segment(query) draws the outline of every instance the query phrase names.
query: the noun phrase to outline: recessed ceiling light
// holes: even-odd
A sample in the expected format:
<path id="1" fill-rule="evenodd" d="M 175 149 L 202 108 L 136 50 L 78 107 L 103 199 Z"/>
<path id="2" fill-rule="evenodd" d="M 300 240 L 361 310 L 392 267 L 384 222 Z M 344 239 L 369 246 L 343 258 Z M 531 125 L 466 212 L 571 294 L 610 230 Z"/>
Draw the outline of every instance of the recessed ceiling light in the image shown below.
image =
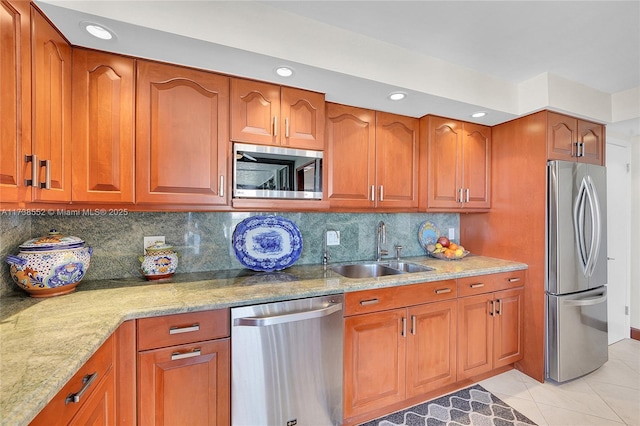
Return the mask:
<path id="1" fill-rule="evenodd" d="M 114 33 L 110 30 L 101 25 L 93 23 L 86 22 L 82 24 L 87 32 L 93 36 L 100 39 L 105 40 L 110 40 L 114 38 Z"/>
<path id="2" fill-rule="evenodd" d="M 275 69 L 276 74 L 282 77 L 290 77 L 294 74 L 294 70 L 291 68 L 287 66 L 280 66 Z"/>
<path id="3" fill-rule="evenodd" d="M 479 111 L 472 114 L 471 113 L 471 117 L 476 118 L 480 118 L 486 116 L 488 113 L 484 111 Z"/>
<path id="4" fill-rule="evenodd" d="M 391 92 L 388 97 L 390 100 L 397 101 L 404 99 L 407 95 L 406 93 L 402 92 Z"/>

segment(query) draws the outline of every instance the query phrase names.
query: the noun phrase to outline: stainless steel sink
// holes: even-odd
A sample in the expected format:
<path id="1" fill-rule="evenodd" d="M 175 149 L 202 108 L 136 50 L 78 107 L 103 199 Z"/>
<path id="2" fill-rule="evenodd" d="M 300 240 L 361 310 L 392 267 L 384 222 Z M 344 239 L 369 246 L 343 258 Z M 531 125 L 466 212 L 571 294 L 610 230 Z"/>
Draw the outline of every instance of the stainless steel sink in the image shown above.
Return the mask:
<path id="1" fill-rule="evenodd" d="M 414 263 L 401 261 L 390 261 L 388 262 L 383 262 L 382 264 L 391 268 L 396 269 L 402 271 L 406 273 L 415 273 L 432 271 L 435 269 L 430 267 Z"/>
<path id="2" fill-rule="evenodd" d="M 356 264 L 337 265 L 329 267 L 331 270 L 339 274 L 349 278 L 367 278 L 401 274 L 404 272 L 378 263 L 361 263 Z"/>
<path id="3" fill-rule="evenodd" d="M 340 265 L 335 265 L 330 267 L 331 270 L 339 274 L 348 278 L 368 278 L 399 274 L 425 272 L 434 270 L 433 268 L 409 262 L 395 261 L 389 261 L 378 263 L 359 263 Z"/>

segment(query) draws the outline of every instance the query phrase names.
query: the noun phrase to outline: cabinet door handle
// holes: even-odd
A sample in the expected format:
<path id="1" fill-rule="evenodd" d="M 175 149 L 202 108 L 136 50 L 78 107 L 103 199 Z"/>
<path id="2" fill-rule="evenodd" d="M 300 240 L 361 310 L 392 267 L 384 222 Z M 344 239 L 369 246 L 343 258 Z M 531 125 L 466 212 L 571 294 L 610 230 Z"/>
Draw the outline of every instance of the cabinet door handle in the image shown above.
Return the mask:
<path id="1" fill-rule="evenodd" d="M 414 335 L 416 334 L 416 317 L 417 316 L 413 315 L 411 317 L 412 324 L 411 325 L 411 334 Z"/>
<path id="2" fill-rule="evenodd" d="M 407 322 L 405 317 L 402 317 L 402 332 L 401 334 L 404 338 L 406 335 L 406 330 Z"/>
<path id="3" fill-rule="evenodd" d="M 469 203 L 470 197 L 470 193 L 469 188 L 466 188 L 465 191 L 465 202 L 468 203 Z"/>
<path id="4" fill-rule="evenodd" d="M 289 138 L 290 136 L 290 131 L 289 118 L 285 118 L 285 138 Z"/>
<path id="5" fill-rule="evenodd" d="M 384 201 L 384 198 L 383 185 L 380 185 L 379 192 L 379 201 Z"/>
<path id="6" fill-rule="evenodd" d="M 508 278 L 508 282 L 513 283 L 511 282 L 516 282 L 520 281 L 521 278 L 520 277 L 516 277 L 514 278 Z"/>
<path id="7" fill-rule="evenodd" d="M 463 203 L 463 188 L 459 188 L 458 191 L 457 202 L 462 203 Z"/>
<path id="8" fill-rule="evenodd" d="M 200 330 L 200 327 L 198 323 L 197 323 L 190 326 L 182 327 L 171 327 L 169 330 L 169 334 L 171 335 L 185 333 L 191 332 L 195 332 Z"/>
<path id="9" fill-rule="evenodd" d="M 31 155 L 25 155 L 25 162 L 31 162 L 31 169 L 32 173 L 31 179 L 24 179 L 25 186 L 34 186 L 38 185 L 39 164 L 37 155 L 35 153 Z"/>
<path id="10" fill-rule="evenodd" d="M 42 167 L 45 166 L 45 181 L 44 183 L 40 183 L 39 182 L 38 187 L 42 189 L 47 189 L 47 190 L 51 189 L 51 175 L 50 164 L 50 160 L 40 160 L 39 164 L 41 168 Z"/>
<path id="11" fill-rule="evenodd" d="M 224 175 L 220 175 L 219 184 L 219 197 L 224 197 Z"/>
<path id="12" fill-rule="evenodd" d="M 97 371 L 92 374 L 85 375 L 82 380 L 83 384 L 82 388 L 76 393 L 71 393 L 65 400 L 65 405 L 72 403 L 78 403 L 83 395 L 88 389 L 96 379 L 99 376 Z"/>
<path id="13" fill-rule="evenodd" d="M 200 348 L 196 348 L 189 352 L 180 353 L 182 352 L 176 352 L 172 353 L 171 358 L 172 361 L 177 360 L 194 357 L 200 356 L 201 354 L 201 350 Z"/>
<path id="14" fill-rule="evenodd" d="M 494 301 L 492 300 L 488 303 L 490 303 L 490 313 L 489 311 L 490 316 L 494 316 Z"/>
<path id="15" fill-rule="evenodd" d="M 495 313 L 497 315 L 502 315 L 502 301 L 503 300 L 499 299 L 496 301 L 498 302 L 498 306 Z"/>
<path id="16" fill-rule="evenodd" d="M 278 120 L 277 116 L 274 116 L 273 121 L 273 134 L 275 138 L 278 134 Z"/>
<path id="17" fill-rule="evenodd" d="M 371 201 L 375 201 L 375 186 L 373 185 L 371 185 L 370 198 Z"/>
<path id="18" fill-rule="evenodd" d="M 477 288 L 481 288 L 485 286 L 485 284 L 483 283 L 472 283 L 474 284 L 470 284 L 469 287 L 473 289 Z"/>
<path id="19" fill-rule="evenodd" d="M 379 303 L 379 299 L 377 298 L 372 298 L 374 299 L 361 300 L 360 303 L 361 306 L 366 306 L 373 305 Z"/>
<path id="20" fill-rule="evenodd" d="M 444 288 L 440 289 L 435 289 L 434 292 L 436 294 L 442 294 L 449 293 L 451 292 L 451 288 Z"/>

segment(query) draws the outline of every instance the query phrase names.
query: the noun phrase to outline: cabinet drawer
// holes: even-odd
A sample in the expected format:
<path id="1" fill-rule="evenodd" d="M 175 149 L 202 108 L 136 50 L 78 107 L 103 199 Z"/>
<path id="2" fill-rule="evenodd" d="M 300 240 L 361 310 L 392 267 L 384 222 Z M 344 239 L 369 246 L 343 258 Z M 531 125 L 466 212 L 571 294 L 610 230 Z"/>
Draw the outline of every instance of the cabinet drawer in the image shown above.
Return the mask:
<path id="1" fill-rule="evenodd" d="M 516 271 L 512 271 L 498 274 L 495 274 L 496 286 L 496 290 L 510 289 L 511 288 L 521 287 L 525 285 L 525 278 L 526 270 L 520 270 Z"/>
<path id="2" fill-rule="evenodd" d="M 458 280 L 458 295 L 461 297 L 469 296 L 491 292 L 498 290 L 524 286 L 525 270 L 512 271 L 502 273 L 490 274 L 460 278 Z"/>
<path id="3" fill-rule="evenodd" d="M 225 337 L 229 336 L 230 332 L 229 319 L 230 315 L 228 309 L 217 310 L 170 315 L 136 320 L 138 324 L 138 350 L 152 349 Z"/>
<path id="4" fill-rule="evenodd" d="M 114 352 L 115 348 L 113 335 L 111 336 L 68 382 L 39 414 L 30 425 L 42 425 L 51 426 L 68 424 L 71 419 L 80 409 L 112 368 L 114 359 Z M 77 402 L 73 400 L 74 395 Z"/>
<path id="5" fill-rule="evenodd" d="M 456 280 L 447 280 L 376 289 L 353 292 L 345 294 L 345 304 L 344 315 L 347 316 L 399 308 L 436 301 L 450 299 L 457 297 L 457 291 Z"/>

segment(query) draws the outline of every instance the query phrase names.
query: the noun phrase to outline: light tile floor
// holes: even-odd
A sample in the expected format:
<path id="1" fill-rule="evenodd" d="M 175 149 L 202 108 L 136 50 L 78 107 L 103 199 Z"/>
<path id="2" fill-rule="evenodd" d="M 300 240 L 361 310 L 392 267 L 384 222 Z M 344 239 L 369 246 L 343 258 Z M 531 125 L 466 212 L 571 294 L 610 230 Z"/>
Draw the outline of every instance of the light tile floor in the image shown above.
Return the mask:
<path id="1" fill-rule="evenodd" d="M 516 370 L 512 370 L 480 382 L 483 387 L 541 426 L 598 426 L 629 425 L 640 426 L 640 341 L 626 339 L 609 346 L 609 361 L 596 371 L 584 377 L 560 384 L 549 382 L 541 383 Z"/>

